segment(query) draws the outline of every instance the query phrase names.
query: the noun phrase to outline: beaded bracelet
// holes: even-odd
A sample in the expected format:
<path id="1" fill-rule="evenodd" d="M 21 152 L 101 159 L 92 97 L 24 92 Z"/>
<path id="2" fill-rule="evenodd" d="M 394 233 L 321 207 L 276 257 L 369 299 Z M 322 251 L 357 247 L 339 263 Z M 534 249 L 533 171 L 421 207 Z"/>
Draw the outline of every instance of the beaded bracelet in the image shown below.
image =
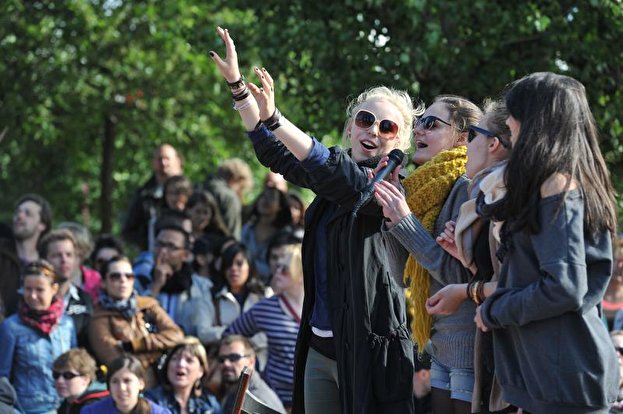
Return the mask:
<path id="1" fill-rule="evenodd" d="M 485 299 L 484 291 L 485 283 L 484 281 L 480 281 L 478 288 L 476 293 L 479 304 L 479 305 L 483 303 L 486 298 Z"/>

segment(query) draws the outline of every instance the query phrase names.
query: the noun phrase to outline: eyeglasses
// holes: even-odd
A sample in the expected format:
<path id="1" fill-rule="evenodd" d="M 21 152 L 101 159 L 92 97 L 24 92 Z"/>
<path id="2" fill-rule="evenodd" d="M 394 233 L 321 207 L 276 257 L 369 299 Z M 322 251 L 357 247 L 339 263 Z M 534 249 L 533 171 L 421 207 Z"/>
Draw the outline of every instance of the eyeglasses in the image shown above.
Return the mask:
<path id="1" fill-rule="evenodd" d="M 615 347 L 615 349 L 619 355 L 623 356 L 623 347 Z"/>
<path id="2" fill-rule="evenodd" d="M 499 137 L 494 133 L 485 129 L 472 125 L 468 127 L 468 142 L 471 143 L 475 139 L 478 134 L 482 134 L 488 138 L 498 138 L 503 147 L 509 148 L 509 143 Z"/>
<path id="3" fill-rule="evenodd" d="M 173 251 L 183 250 L 186 248 L 184 247 L 180 247 L 172 243 L 168 242 L 160 241 L 156 240 L 155 244 L 155 248 L 158 249 L 164 249 L 175 252 Z"/>
<path id="4" fill-rule="evenodd" d="M 224 355 L 219 355 L 218 358 L 219 363 L 223 363 L 227 360 L 233 363 L 238 362 L 240 359 L 245 358 L 251 356 L 248 354 L 243 355 L 236 353 L 230 353 L 232 354 Z"/>
<path id="5" fill-rule="evenodd" d="M 132 273 L 114 272 L 113 273 L 109 273 L 107 276 L 110 280 L 115 281 L 119 281 L 124 275 L 127 280 L 134 280 L 136 274 Z"/>
<path id="6" fill-rule="evenodd" d="M 399 130 L 399 126 L 396 122 L 389 120 L 385 119 L 379 121 L 379 136 L 380 138 L 389 140 L 394 139 L 397 135 Z M 368 129 L 372 127 L 377 121 L 376 116 L 372 113 L 366 110 L 361 110 L 356 114 L 354 122 L 356 126 L 363 129 Z"/>
<path id="7" fill-rule="evenodd" d="M 62 377 L 66 380 L 71 380 L 77 377 L 81 376 L 81 374 L 77 374 L 69 371 L 63 372 L 53 371 L 52 374 L 53 379 L 56 380 Z"/>
<path id="8" fill-rule="evenodd" d="M 455 127 L 450 123 L 444 120 L 433 115 L 428 115 L 428 116 L 418 119 L 415 124 L 415 128 L 421 127 L 426 130 L 433 130 L 437 126 L 436 122 L 440 122 L 444 124 L 452 127 L 458 130 L 461 130 Z"/>

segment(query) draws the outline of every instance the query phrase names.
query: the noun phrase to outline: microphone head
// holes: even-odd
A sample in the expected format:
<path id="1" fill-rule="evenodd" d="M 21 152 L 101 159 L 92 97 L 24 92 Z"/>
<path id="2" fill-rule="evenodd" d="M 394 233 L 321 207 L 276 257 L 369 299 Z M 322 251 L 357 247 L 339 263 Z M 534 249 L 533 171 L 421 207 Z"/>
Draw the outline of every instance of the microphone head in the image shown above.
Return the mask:
<path id="1" fill-rule="evenodd" d="M 389 162 L 394 161 L 396 165 L 401 165 L 403 162 L 405 156 L 404 152 L 399 149 L 396 148 L 391 151 L 388 155 L 389 159 Z"/>

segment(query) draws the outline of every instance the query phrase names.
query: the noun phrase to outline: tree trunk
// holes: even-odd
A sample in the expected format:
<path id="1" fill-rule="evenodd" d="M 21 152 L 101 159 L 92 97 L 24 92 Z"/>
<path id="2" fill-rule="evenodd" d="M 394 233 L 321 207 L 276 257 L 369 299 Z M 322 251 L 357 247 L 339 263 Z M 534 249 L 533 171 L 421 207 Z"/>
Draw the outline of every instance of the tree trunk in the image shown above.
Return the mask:
<path id="1" fill-rule="evenodd" d="M 111 114 L 105 114 L 104 119 L 104 138 L 102 146 L 101 185 L 100 208 L 101 226 L 100 233 L 110 233 L 112 230 L 112 218 L 113 214 L 112 207 L 112 202 L 113 180 L 114 145 L 116 133 L 116 127 L 117 119 L 115 115 Z"/>

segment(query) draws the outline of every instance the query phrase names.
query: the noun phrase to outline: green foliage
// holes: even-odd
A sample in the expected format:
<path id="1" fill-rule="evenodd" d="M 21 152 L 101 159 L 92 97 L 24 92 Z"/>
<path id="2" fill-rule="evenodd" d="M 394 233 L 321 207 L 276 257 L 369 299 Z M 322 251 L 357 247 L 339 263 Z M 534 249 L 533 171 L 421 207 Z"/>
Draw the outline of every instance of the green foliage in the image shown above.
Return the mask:
<path id="1" fill-rule="evenodd" d="M 284 115 L 328 144 L 340 143 L 347 101 L 367 87 L 383 84 L 407 90 L 417 99 L 428 102 L 438 93 L 463 94 L 476 102 L 499 94 L 507 83 L 530 72 L 548 70 L 575 76 L 586 85 L 593 111 L 603 136 L 603 148 L 617 188 L 622 189 L 623 126 L 619 116 L 623 111 L 621 72 L 623 65 L 623 8 L 619 0 L 498 2 L 487 0 L 464 2 L 420 0 L 266 1 L 232 0 L 226 3 L 202 0 L 132 0 L 73 0 L 64 2 L 5 0 L 0 5 L 0 133 L 6 126 L 7 132 L 0 144 L 0 211 L 9 214 L 14 200 L 25 191 L 38 191 L 52 201 L 58 219 L 78 220 L 83 204 L 90 205 L 95 231 L 99 226 L 98 200 L 101 192 L 101 164 L 105 119 L 115 120 L 114 198 L 107 211 L 119 218 L 129 201 L 131 191 L 148 177 L 150 153 L 158 143 L 168 142 L 176 146 L 186 159 L 185 171 L 192 180 L 201 181 L 221 159 L 237 155 L 250 162 L 260 180 L 265 170 L 256 162 L 226 88 L 206 53 L 210 50 L 225 53 L 213 28 L 218 24 L 229 28 L 235 39 L 243 73 L 252 78 L 252 66 L 265 66 L 276 79 L 277 101 Z M 88 196 L 83 196 L 83 183 L 89 186 Z"/>

